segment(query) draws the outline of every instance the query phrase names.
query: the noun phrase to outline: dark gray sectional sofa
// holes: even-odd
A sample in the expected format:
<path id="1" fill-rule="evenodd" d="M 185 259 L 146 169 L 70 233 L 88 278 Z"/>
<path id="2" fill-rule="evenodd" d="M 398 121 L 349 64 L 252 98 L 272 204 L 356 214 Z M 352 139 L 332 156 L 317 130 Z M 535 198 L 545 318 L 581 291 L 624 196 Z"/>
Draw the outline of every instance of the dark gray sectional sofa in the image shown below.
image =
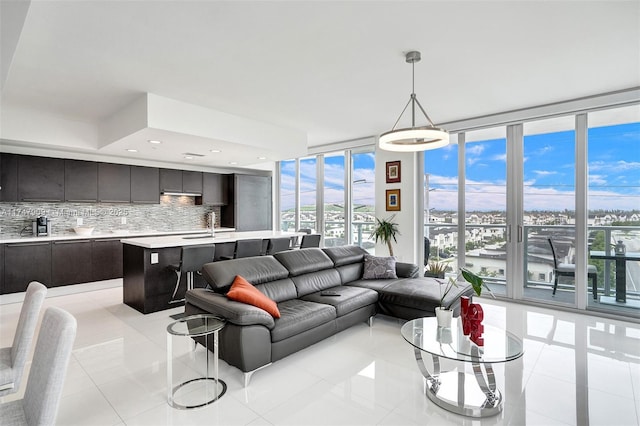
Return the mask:
<path id="1" fill-rule="evenodd" d="M 209 313 L 225 318 L 227 322 L 219 337 L 219 357 L 245 373 L 245 387 L 254 371 L 362 321 L 369 321 L 378 313 L 409 320 L 426 316 L 433 316 L 440 299 L 439 285 L 434 279 L 419 277 L 418 266 L 405 263 L 396 262 L 396 279 L 362 280 L 365 250 L 355 245 L 323 249 L 313 248 L 283 252 L 270 256 L 263 256 L 208 263 L 201 270 L 211 289 L 194 289 L 187 292 L 185 311 L 187 315 Z M 282 317 L 275 319 L 265 311 L 254 306 L 230 300 L 225 295 L 237 275 L 241 275 L 276 303 Z M 458 315 L 461 295 L 469 295 L 474 291 L 468 284 L 461 284 L 449 294 L 443 303 Z M 320 293 L 327 290 L 335 291 L 340 296 L 327 296 Z"/>

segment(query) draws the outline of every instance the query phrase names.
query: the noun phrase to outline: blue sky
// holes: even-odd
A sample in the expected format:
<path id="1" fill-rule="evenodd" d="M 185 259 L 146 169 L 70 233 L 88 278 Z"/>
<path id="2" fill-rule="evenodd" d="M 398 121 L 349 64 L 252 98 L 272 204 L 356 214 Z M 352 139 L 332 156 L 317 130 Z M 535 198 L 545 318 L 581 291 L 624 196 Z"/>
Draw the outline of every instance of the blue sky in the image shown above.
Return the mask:
<path id="1" fill-rule="evenodd" d="M 591 128 L 588 133 L 589 195 L 589 209 L 627 210 L 640 209 L 640 123 Z M 525 136 L 524 157 L 525 211 L 548 210 L 553 211 L 574 210 L 575 178 L 575 131 L 560 131 L 551 133 Z M 465 203 L 468 211 L 506 210 L 506 138 L 466 143 L 466 156 L 467 191 Z M 452 144 L 444 148 L 425 152 L 425 171 L 430 177 L 429 206 L 438 210 L 457 210 L 457 144 Z M 354 182 L 358 182 L 354 188 L 354 204 L 373 204 L 375 159 L 373 154 L 359 154 L 353 156 L 355 167 L 353 175 Z M 343 156 L 326 156 L 325 161 L 325 198 L 328 203 L 342 203 L 344 191 L 344 177 Z M 301 161 L 301 205 L 315 204 L 315 159 Z M 282 209 L 293 208 L 294 161 L 282 162 Z"/>

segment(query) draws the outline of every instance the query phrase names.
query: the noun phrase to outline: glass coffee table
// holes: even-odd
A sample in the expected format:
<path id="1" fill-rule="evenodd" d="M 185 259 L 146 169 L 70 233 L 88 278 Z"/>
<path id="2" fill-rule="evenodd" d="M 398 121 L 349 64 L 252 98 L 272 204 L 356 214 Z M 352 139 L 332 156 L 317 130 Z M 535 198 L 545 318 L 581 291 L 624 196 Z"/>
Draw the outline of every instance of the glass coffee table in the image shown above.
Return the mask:
<path id="1" fill-rule="evenodd" d="M 522 340 L 507 331 L 487 325 L 484 326 L 484 347 L 479 347 L 462 333 L 462 327 L 459 319 L 454 318 L 450 328 L 438 327 L 436 317 L 415 319 L 404 324 L 401 330 L 402 337 L 413 346 L 418 367 L 427 381 L 425 391 L 428 398 L 440 407 L 458 414 L 474 417 L 486 417 L 496 415 L 502 410 L 503 400 L 502 394 L 497 388 L 492 364 L 512 361 L 524 355 Z M 464 364 L 460 371 L 455 370 L 443 372 L 440 365 L 443 358 L 465 363 L 471 363 L 474 374 L 464 373 Z M 430 355 L 433 363 L 433 371 L 429 372 L 423 359 L 423 353 Z"/>

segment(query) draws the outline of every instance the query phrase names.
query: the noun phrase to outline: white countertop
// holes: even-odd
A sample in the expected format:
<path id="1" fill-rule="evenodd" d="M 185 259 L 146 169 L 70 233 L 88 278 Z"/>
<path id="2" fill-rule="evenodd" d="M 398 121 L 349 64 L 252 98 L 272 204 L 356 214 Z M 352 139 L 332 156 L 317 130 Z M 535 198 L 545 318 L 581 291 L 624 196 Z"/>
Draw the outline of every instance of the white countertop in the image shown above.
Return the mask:
<path id="1" fill-rule="evenodd" d="M 216 243 L 234 242 L 241 239 L 246 239 L 259 238 L 264 239 L 278 237 L 292 237 L 306 234 L 304 233 L 276 231 L 267 230 L 267 231 L 226 232 L 222 233 L 216 230 L 215 238 L 203 233 L 203 238 L 193 238 L 177 235 L 151 237 L 133 238 L 122 239 L 121 242 L 125 244 L 133 245 L 151 249 L 173 247 L 179 247 L 193 245 L 198 245 Z"/>
<path id="2" fill-rule="evenodd" d="M 9 243 L 46 242 L 50 241 L 73 240 L 102 239 L 117 239 L 135 237 L 145 237 L 170 236 L 174 239 L 176 235 L 205 234 L 210 233 L 210 229 L 197 229 L 199 230 L 167 231 L 159 231 L 153 230 L 137 231 L 119 230 L 95 232 L 90 235 L 78 235 L 70 234 L 46 236 L 37 237 L 31 236 L 14 238 L 0 239 L 0 244 Z M 235 231 L 235 228 L 216 228 L 215 233 L 226 233 Z"/>

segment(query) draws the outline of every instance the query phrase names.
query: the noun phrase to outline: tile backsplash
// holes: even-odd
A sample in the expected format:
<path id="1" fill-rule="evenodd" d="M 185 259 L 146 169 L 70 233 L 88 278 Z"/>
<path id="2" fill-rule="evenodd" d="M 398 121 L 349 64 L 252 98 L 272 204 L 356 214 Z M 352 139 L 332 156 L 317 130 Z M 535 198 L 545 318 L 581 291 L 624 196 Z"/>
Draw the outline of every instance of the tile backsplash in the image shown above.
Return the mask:
<path id="1" fill-rule="evenodd" d="M 220 206 L 195 205 L 195 197 L 162 195 L 159 204 L 126 204 L 90 203 L 0 203 L 0 236 L 5 239 L 32 235 L 32 223 L 38 216 L 47 216 L 52 222 L 52 235 L 73 235 L 78 218 L 82 218 L 83 226 L 94 226 L 96 233 L 114 230 L 145 231 L 188 231 L 209 228 L 209 213 L 216 212 L 216 226 L 220 226 Z"/>

